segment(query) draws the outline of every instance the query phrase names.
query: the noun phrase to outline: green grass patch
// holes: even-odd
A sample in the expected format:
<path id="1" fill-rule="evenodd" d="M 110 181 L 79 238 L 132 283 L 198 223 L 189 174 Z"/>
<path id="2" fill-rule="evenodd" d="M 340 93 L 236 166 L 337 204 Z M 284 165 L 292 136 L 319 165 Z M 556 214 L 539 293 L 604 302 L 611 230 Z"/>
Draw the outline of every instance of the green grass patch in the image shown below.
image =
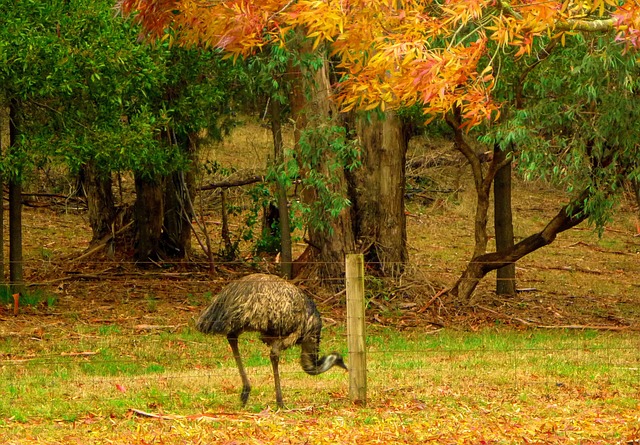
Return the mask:
<path id="1" fill-rule="evenodd" d="M 48 308 L 53 307 L 57 301 L 57 296 L 38 289 L 28 289 L 19 296 L 19 306 L 34 306 L 43 305 Z M 8 285 L 0 285 L 0 305 L 9 305 L 13 306 L 15 301 L 14 298 L 14 294 Z"/>
<path id="2" fill-rule="evenodd" d="M 354 407 L 348 400 L 348 374 L 336 369 L 320 376 L 308 376 L 298 367 L 299 348 L 292 348 L 282 355 L 281 374 L 285 403 L 291 407 L 311 407 L 314 413 L 328 412 L 335 425 L 348 424 L 352 429 L 381 428 L 397 421 L 409 428 L 425 428 L 429 423 L 464 418 L 470 422 L 488 415 L 526 424 L 530 418 L 556 416 L 579 419 L 584 413 L 598 412 L 601 417 L 627 418 L 640 407 L 640 350 L 637 335 L 588 331 L 504 331 L 488 329 L 473 333 L 447 330 L 435 334 L 370 327 L 368 339 L 368 407 Z M 261 416 L 266 406 L 274 406 L 274 392 L 268 348 L 254 334 L 241 337 L 240 347 L 253 388 L 248 406 L 243 409 L 239 404 L 240 380 L 225 337 L 202 335 L 187 327 L 174 333 L 138 334 L 123 326 L 107 325 L 91 329 L 77 329 L 78 337 L 53 336 L 45 342 L 36 342 L 38 353 L 29 339 L 5 339 L 3 352 L 12 351 L 0 368 L 0 420 L 12 426 L 12 434 L 16 434 L 15 422 L 20 423 L 26 434 L 32 434 L 37 424 L 41 435 L 53 441 L 60 425 L 82 422 L 89 416 L 102 416 L 105 428 L 115 418 L 119 427 L 130 433 L 141 425 L 127 420 L 132 408 L 154 413 L 170 413 L 184 416 L 204 412 L 220 412 Z M 345 353 L 345 331 L 341 328 L 325 329 L 322 351 L 340 350 Z M 308 414 L 292 412 L 289 422 L 306 422 Z M 224 429 L 228 425 L 223 418 L 214 423 Z M 397 412 L 399 417 L 389 417 L 389 412 Z"/>

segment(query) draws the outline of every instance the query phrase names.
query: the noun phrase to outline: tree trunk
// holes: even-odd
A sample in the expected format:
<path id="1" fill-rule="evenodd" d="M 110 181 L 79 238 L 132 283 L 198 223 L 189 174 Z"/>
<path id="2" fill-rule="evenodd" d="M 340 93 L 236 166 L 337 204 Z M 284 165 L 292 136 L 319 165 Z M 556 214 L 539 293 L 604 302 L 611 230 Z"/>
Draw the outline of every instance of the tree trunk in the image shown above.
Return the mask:
<path id="1" fill-rule="evenodd" d="M 453 287 L 450 292 L 456 299 L 462 302 L 469 302 L 474 291 L 482 278 L 489 272 L 514 263 L 523 257 L 553 242 L 558 234 L 574 227 L 589 217 L 584 210 L 584 202 L 589 193 L 585 190 L 581 196 L 568 205 L 564 206 L 542 231 L 530 236 L 516 244 L 508 250 L 480 255 L 472 259 L 458 281 Z"/>
<path id="2" fill-rule="evenodd" d="M 191 249 L 191 221 L 193 217 L 193 210 L 190 204 L 195 188 L 195 177 L 192 169 L 185 171 L 180 171 L 172 173 L 165 182 L 163 201 L 164 207 L 162 242 L 162 250 L 168 255 L 175 258 L 185 258 L 189 253 Z M 190 155 L 195 151 L 190 150 Z"/>
<path id="3" fill-rule="evenodd" d="M 494 219 L 496 246 L 497 253 L 501 253 L 513 248 L 514 242 L 511 197 L 512 193 L 511 180 L 511 162 L 507 162 L 508 153 L 503 151 L 497 143 L 494 147 L 494 160 L 503 166 L 497 171 L 494 182 Z M 513 263 L 501 268 L 497 270 L 496 293 L 499 295 L 506 295 L 513 296 L 516 292 L 515 269 L 515 263 Z"/>
<path id="4" fill-rule="evenodd" d="M 111 234 L 116 214 L 115 201 L 113 193 L 111 177 L 109 173 L 99 172 L 95 162 L 91 161 L 83 164 L 84 176 L 84 191 L 87 200 L 89 221 L 93 236 L 91 244 L 97 243 L 102 240 L 107 236 Z"/>
<path id="5" fill-rule="evenodd" d="M 395 113 L 388 111 L 383 119 L 375 117 L 368 119 L 359 117 L 356 124 L 356 132 L 360 140 L 362 151 L 362 166 L 351 174 L 352 181 L 351 194 L 353 206 L 353 215 L 356 237 L 369 263 L 377 264 L 382 272 L 392 276 L 401 272 L 408 258 L 406 242 L 406 218 L 404 206 L 405 166 L 407 143 L 407 138 L 401 121 Z"/>
<path id="6" fill-rule="evenodd" d="M 632 182 L 632 186 L 634 190 L 635 194 L 636 201 L 637 207 L 637 233 L 640 234 L 640 180 L 633 180 Z"/>
<path id="7" fill-rule="evenodd" d="M 459 111 L 457 108 L 453 114 L 447 116 L 447 122 L 454 132 L 454 141 L 456 149 L 462 153 L 469 162 L 473 176 L 477 199 L 474 220 L 474 235 L 475 241 L 472 259 L 486 252 L 488 242 L 487 227 L 491 185 L 493 181 L 498 165 L 495 158 L 493 158 L 486 173 L 483 171 L 482 162 L 478 154 L 467 142 L 460 127 L 461 121 Z"/>
<path id="8" fill-rule="evenodd" d="M 9 149 L 11 141 L 10 118 L 10 107 L 5 102 L 4 98 L 0 97 L 0 156 L 4 159 L 6 154 Z M 4 230 L 5 222 L 4 218 L 3 193 L 4 175 L 0 173 L 0 246 L 2 246 L 0 249 L 0 284 L 4 284 L 6 281 L 5 269 L 4 240 Z"/>
<path id="9" fill-rule="evenodd" d="M 279 220 L 280 250 L 281 254 L 280 259 L 281 273 L 287 278 L 292 278 L 292 246 L 286 182 L 279 176 L 285 174 L 284 170 L 280 173 L 276 174 L 276 181 L 278 204 Z M 274 157 L 276 169 L 284 168 L 284 156 L 281 119 L 281 107 L 279 102 L 276 98 L 272 97 L 270 103 L 271 111 L 271 123 L 274 145 Z"/>
<path id="10" fill-rule="evenodd" d="M 335 117 L 337 113 L 332 109 L 331 90 L 328 74 L 328 64 L 325 60 L 322 66 L 314 72 L 292 68 L 294 76 L 291 103 L 296 128 L 295 135 L 297 147 L 299 150 L 300 132 L 309 129 L 319 131 L 332 125 L 337 125 Z M 339 286 L 344 277 L 345 254 L 354 252 L 355 246 L 351 217 L 349 209 L 344 209 L 335 217 L 327 216 L 330 230 L 320 229 L 311 224 L 308 231 L 310 243 L 315 249 L 312 261 L 319 265 L 319 277 L 324 280 L 324 285 Z M 344 169 L 329 170 L 329 165 L 336 161 L 327 147 L 312 147 L 323 154 L 317 156 L 319 164 L 315 169 L 326 178 L 331 178 L 334 182 L 331 186 L 331 192 L 347 196 L 348 190 Z M 317 190 L 308 187 L 303 193 L 303 200 L 311 206 L 319 200 Z M 301 171 L 302 176 L 308 172 Z"/>
<path id="11" fill-rule="evenodd" d="M 22 233 L 22 189 L 20 181 L 13 178 L 9 180 L 9 239 L 10 247 L 9 251 L 10 271 L 10 281 L 13 293 L 20 293 L 24 291 L 23 264 Z"/>
<path id="12" fill-rule="evenodd" d="M 136 202 L 135 200 L 134 214 L 136 233 L 135 258 L 140 261 L 152 260 L 156 260 L 162 257 L 163 253 L 160 247 L 164 215 L 163 194 L 162 182 L 155 179 L 149 179 L 136 171 L 135 176 Z"/>
<path id="13" fill-rule="evenodd" d="M 460 111 L 457 107 L 454 112 L 446 116 L 447 122 L 454 132 L 454 140 L 455 146 L 466 158 L 470 165 L 473 177 L 477 200 L 474 221 L 474 231 L 475 243 L 472 257 L 461 277 L 450 292 L 455 296 L 468 300 L 482 277 L 487 274 L 481 272 L 482 264 L 477 264 L 479 258 L 483 258 L 486 254 L 488 242 L 487 228 L 491 186 L 495 178 L 497 171 L 506 165 L 507 161 L 493 156 L 486 171 L 483 170 L 482 162 L 478 154 L 467 142 L 460 127 L 461 122 Z M 508 265 L 504 263 L 501 267 Z"/>
<path id="14" fill-rule="evenodd" d="M 10 265 L 9 276 L 13 293 L 24 293 L 23 257 L 22 234 L 22 188 L 20 180 L 17 175 L 13 175 L 9 180 L 9 257 Z M 18 137 L 18 112 L 16 103 L 12 102 L 10 106 L 10 150 L 15 149 L 15 145 Z"/>

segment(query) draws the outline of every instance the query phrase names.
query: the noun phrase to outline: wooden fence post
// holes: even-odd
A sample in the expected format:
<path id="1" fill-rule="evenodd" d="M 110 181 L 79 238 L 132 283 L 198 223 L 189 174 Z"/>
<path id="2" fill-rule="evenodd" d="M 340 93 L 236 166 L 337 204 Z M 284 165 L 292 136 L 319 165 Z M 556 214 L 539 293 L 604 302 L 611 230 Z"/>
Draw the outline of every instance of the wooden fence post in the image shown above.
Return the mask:
<path id="1" fill-rule="evenodd" d="M 364 276 L 364 260 L 362 254 L 348 254 L 346 258 L 346 287 L 347 309 L 347 330 L 349 357 L 349 394 L 352 402 L 362 405 L 366 405 L 366 391 L 367 387 L 366 374 L 366 356 L 365 323 Z"/>

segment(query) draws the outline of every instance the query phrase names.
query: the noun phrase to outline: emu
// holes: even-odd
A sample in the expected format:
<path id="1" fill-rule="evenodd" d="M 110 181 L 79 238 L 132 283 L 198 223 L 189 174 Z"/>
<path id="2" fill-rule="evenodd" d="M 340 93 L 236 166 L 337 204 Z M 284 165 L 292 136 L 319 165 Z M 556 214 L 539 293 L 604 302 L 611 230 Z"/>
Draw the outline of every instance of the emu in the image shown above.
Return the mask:
<path id="1" fill-rule="evenodd" d="M 203 311 L 196 323 L 196 328 L 206 334 L 219 334 L 226 335 L 242 380 L 243 385 L 240 397 L 243 407 L 247 403 L 251 389 L 250 383 L 245 371 L 238 347 L 238 336 L 244 332 L 259 332 L 261 340 L 271 348 L 270 356 L 274 377 L 276 400 L 278 407 L 284 407 L 278 368 L 280 352 L 295 345 L 301 345 L 301 367 L 307 374 L 317 375 L 337 366 L 347 370 L 342 356 L 335 352 L 319 358 L 319 351 L 322 323 L 320 315 L 313 301 L 294 285 L 277 276 L 264 274 L 251 274 L 229 284 L 215 297 L 209 307 Z"/>

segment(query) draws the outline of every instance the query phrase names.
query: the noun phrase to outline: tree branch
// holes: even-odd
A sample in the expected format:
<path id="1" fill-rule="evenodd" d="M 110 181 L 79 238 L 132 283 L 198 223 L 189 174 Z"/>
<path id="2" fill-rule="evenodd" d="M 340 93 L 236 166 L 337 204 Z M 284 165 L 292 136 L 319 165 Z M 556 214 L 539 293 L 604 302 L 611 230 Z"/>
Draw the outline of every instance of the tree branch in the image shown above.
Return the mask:
<path id="1" fill-rule="evenodd" d="M 509 251 L 488 253 L 475 258 L 472 262 L 481 263 L 481 267 L 484 274 L 513 263 L 532 252 L 553 242 L 558 234 L 574 227 L 587 219 L 589 215 L 582 211 L 584 207 L 584 202 L 588 194 L 588 191 L 583 191 L 580 196 L 575 199 L 569 204 L 563 207 L 558 213 L 547 225 L 543 230 L 524 239 L 516 244 Z M 569 214 L 571 208 L 573 212 Z"/>
<path id="2" fill-rule="evenodd" d="M 565 31 L 599 32 L 606 32 L 614 29 L 615 22 L 613 18 L 609 19 L 589 20 L 583 20 L 569 19 L 569 20 L 556 23 L 556 30 Z"/>

